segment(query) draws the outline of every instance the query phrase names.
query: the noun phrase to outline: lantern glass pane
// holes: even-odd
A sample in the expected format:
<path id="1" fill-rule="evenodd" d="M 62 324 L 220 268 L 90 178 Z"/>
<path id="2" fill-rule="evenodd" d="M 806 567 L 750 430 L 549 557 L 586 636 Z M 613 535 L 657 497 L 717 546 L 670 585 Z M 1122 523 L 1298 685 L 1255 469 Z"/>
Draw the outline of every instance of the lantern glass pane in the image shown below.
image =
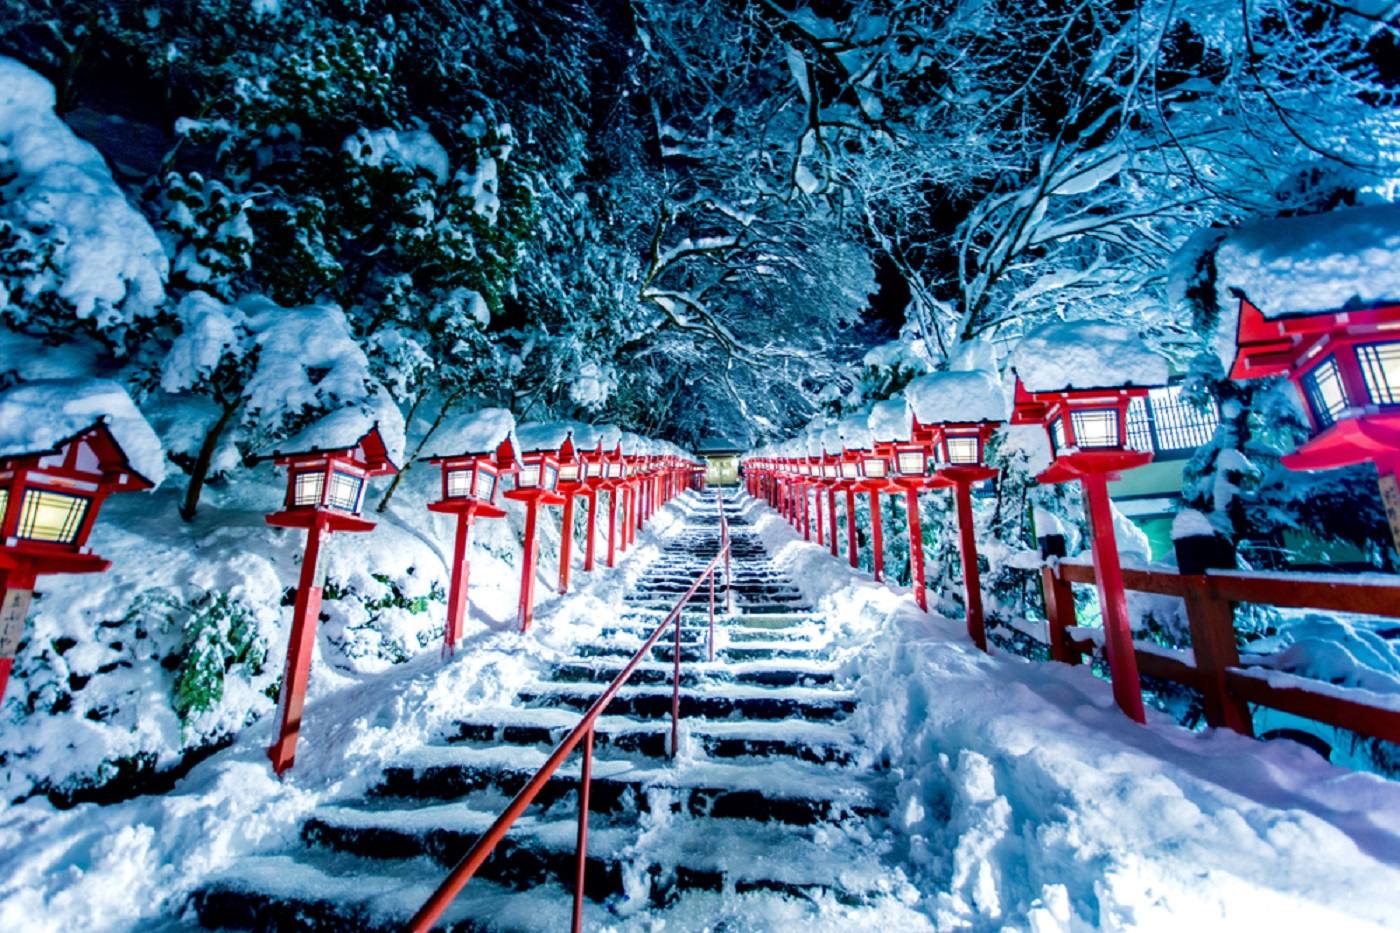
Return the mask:
<path id="1" fill-rule="evenodd" d="M 559 477 L 559 469 L 553 465 L 546 465 L 544 469 L 544 488 L 550 490 L 556 489 Z"/>
<path id="2" fill-rule="evenodd" d="M 568 463 L 559 465 L 558 474 L 559 481 L 573 482 L 579 480 L 580 468 L 578 463 Z"/>
<path id="3" fill-rule="evenodd" d="M 843 461 L 840 466 L 841 476 L 845 479 L 854 479 L 859 477 L 859 467 L 857 463 L 852 461 Z"/>
<path id="4" fill-rule="evenodd" d="M 331 481 L 327 497 L 327 504 L 334 508 L 354 513 L 358 512 L 360 508 L 360 498 L 364 482 L 363 477 L 337 470 L 332 473 Z"/>
<path id="5" fill-rule="evenodd" d="M 617 462 L 610 462 L 607 466 L 607 473 L 608 477 L 615 479 L 622 477 L 622 465 Z"/>
<path id="6" fill-rule="evenodd" d="M 1055 451 L 1059 451 L 1065 447 L 1065 432 L 1063 416 L 1057 416 L 1052 422 L 1050 426 L 1051 442 Z"/>
<path id="7" fill-rule="evenodd" d="M 947 456 L 949 464 L 974 465 L 980 463 L 980 443 L 978 437 L 962 437 L 952 436 L 946 438 Z"/>
<path id="8" fill-rule="evenodd" d="M 22 502 L 17 533 L 18 537 L 28 540 L 66 544 L 74 542 L 91 501 L 85 497 L 46 490 L 32 489 L 25 492 Z"/>
<path id="9" fill-rule="evenodd" d="M 922 450 L 906 450 L 898 452 L 896 459 L 899 473 L 908 476 L 922 476 L 925 469 L 925 456 Z"/>
<path id="10" fill-rule="evenodd" d="M 493 499 L 497 483 L 497 475 L 489 470 L 478 468 L 475 479 L 475 498 L 488 502 Z"/>
<path id="11" fill-rule="evenodd" d="M 1302 382 L 1305 396 L 1320 428 L 1326 428 L 1334 424 L 1339 414 L 1347 408 L 1350 404 L 1340 375 L 1340 371 L 1334 356 L 1328 356 L 1303 377 Z"/>
<path id="12" fill-rule="evenodd" d="M 540 472 L 540 468 L 538 464 L 524 464 L 516 475 L 516 488 L 536 488 L 539 484 Z"/>
<path id="13" fill-rule="evenodd" d="M 321 470 L 300 472 L 293 477 L 293 497 L 292 506 L 297 507 L 316 507 L 321 504 L 322 492 L 326 474 Z"/>
<path id="14" fill-rule="evenodd" d="M 1071 412 L 1072 423 L 1076 445 L 1080 449 L 1111 448 L 1120 447 L 1118 411 L 1114 409 L 1086 409 Z"/>
<path id="15" fill-rule="evenodd" d="M 450 498 L 463 498 L 471 495 L 472 470 L 468 468 L 448 470 L 446 477 L 446 495 Z"/>
<path id="16" fill-rule="evenodd" d="M 886 463 L 884 458 L 864 458 L 864 473 L 867 478 L 883 478 L 887 475 Z"/>
<path id="17" fill-rule="evenodd" d="M 837 466 L 834 464 L 825 464 L 823 469 L 825 478 L 830 479 L 835 479 L 838 475 Z"/>
<path id="18" fill-rule="evenodd" d="M 1355 348 L 1360 362 L 1363 376 L 1372 403 L 1379 405 L 1400 405 L 1400 341 L 1362 345 Z"/>
<path id="19" fill-rule="evenodd" d="M 0 488 L 0 525 L 3 525 L 6 511 L 8 506 L 9 492 L 9 488 Z"/>

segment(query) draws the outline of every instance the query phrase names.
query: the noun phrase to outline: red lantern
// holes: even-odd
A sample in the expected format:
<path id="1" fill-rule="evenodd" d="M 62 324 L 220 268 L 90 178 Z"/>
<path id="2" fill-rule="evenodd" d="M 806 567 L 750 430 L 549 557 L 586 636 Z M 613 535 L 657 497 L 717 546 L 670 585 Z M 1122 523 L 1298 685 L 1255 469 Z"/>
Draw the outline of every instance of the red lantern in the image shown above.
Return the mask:
<path id="1" fill-rule="evenodd" d="M 953 488 L 959 525 L 960 556 L 964 575 L 966 619 L 969 636 L 982 651 L 988 650 L 981 590 L 971 491 L 976 484 L 995 477 L 999 470 L 984 463 L 987 443 L 1000 422 L 965 422 L 934 425 L 932 442 L 937 480 Z"/>
<path id="2" fill-rule="evenodd" d="M 42 449 L 0 455 L 0 700 L 3 698 L 28 613 L 36 577 L 41 574 L 102 572 L 111 563 L 88 550 L 86 544 L 104 500 L 112 493 L 152 489 L 152 483 L 134 470 L 104 419 Z"/>
<path id="3" fill-rule="evenodd" d="M 1378 470 L 1381 493 L 1396 544 L 1400 550 L 1400 305 L 1392 304 L 1364 310 L 1267 317 L 1247 300 L 1241 300 L 1236 342 L 1237 351 L 1229 377 L 1240 380 L 1285 374 L 1301 395 L 1315 434 L 1282 462 L 1292 470 L 1321 470 L 1371 461 Z"/>
<path id="4" fill-rule="evenodd" d="M 496 503 L 503 476 L 516 468 L 515 449 L 508 435 L 501 440 L 494 452 L 464 452 L 455 456 L 437 456 L 425 458 L 441 467 L 441 499 L 428 505 L 430 511 L 457 516 L 444 647 L 445 653 L 451 653 L 461 635 L 468 612 L 469 538 L 471 525 L 477 518 L 501 518 L 507 513 Z"/>
<path id="5" fill-rule="evenodd" d="M 376 525 L 360 516 L 369 478 L 397 472 L 376 424 L 351 446 L 305 450 L 291 453 L 275 452 L 271 459 L 287 470 L 288 479 L 283 510 L 265 517 L 268 524 L 279 527 L 306 529 L 307 539 L 294 607 L 286 669 L 281 689 L 279 737 L 267 751 L 275 772 L 281 776 L 294 762 L 324 581 L 325 564 L 322 537 L 335 532 L 368 532 Z"/>
<path id="6" fill-rule="evenodd" d="M 564 595 L 568 590 L 572 554 L 575 495 L 585 489 L 586 469 L 585 460 L 576 450 L 572 432 L 565 439 L 559 450 L 559 470 L 557 488 L 563 499 L 563 514 L 561 520 L 561 535 L 558 592 Z"/>

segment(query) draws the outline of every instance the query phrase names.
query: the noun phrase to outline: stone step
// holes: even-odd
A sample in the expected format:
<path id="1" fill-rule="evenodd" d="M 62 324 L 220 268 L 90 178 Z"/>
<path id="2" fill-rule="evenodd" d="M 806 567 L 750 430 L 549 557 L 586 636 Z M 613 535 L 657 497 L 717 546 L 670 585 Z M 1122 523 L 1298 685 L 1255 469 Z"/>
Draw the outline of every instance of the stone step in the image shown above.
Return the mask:
<path id="1" fill-rule="evenodd" d="M 732 665 L 719 662 L 709 663 L 701 662 L 682 666 L 680 681 L 683 688 L 717 682 L 770 687 L 806 686 L 810 687 L 831 685 L 836 677 L 831 669 L 783 669 L 766 666 L 756 669 L 734 670 Z M 608 684 L 622 671 L 622 664 L 590 663 L 577 662 L 559 665 L 550 672 L 549 680 L 554 683 L 581 683 Z M 673 671 L 670 665 L 644 664 L 634 670 L 627 683 L 631 685 L 667 685 L 672 682 Z"/>
<path id="2" fill-rule="evenodd" d="M 797 718 L 809 721 L 829 721 L 844 718 L 854 710 L 854 697 L 850 692 L 797 687 L 772 689 L 711 684 L 703 693 L 682 693 L 679 699 L 680 715 L 685 718 L 726 719 L 734 718 L 767 720 Z M 602 690 L 602 685 L 564 685 L 542 684 L 539 688 L 523 690 L 519 695 L 520 703 L 532 707 L 559 707 L 586 711 Z M 607 708 L 615 714 L 643 718 L 670 716 L 672 697 L 669 690 L 642 687 L 634 688 L 624 687 L 613 699 Z"/>

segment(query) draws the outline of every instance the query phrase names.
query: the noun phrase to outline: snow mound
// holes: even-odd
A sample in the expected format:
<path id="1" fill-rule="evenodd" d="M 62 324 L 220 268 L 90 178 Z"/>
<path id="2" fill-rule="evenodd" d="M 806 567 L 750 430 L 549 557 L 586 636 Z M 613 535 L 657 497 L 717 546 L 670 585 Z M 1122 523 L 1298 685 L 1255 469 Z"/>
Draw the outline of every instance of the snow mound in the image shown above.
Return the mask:
<path id="1" fill-rule="evenodd" d="M 1216 252 L 1218 294 L 1221 300 L 1234 306 L 1237 295 L 1245 297 L 1267 317 L 1298 313 L 1314 313 L 1400 300 L 1400 206 L 1392 204 L 1339 210 L 1305 217 L 1266 220 L 1244 226 L 1226 237 Z"/>
<path id="2" fill-rule="evenodd" d="M 896 397 L 873 404 L 868 419 L 868 429 L 876 442 L 890 442 L 907 441 L 911 438 L 912 425 L 910 408 L 904 397 Z"/>
<path id="3" fill-rule="evenodd" d="M 869 416 L 867 412 L 862 412 L 842 418 L 838 423 L 837 428 L 841 441 L 841 447 L 848 450 L 867 450 L 873 448 L 873 440 L 868 422 Z"/>
<path id="4" fill-rule="evenodd" d="M 915 417 L 924 425 L 963 422 L 1005 421 L 1008 417 L 1008 407 L 1003 388 L 996 374 L 983 370 L 934 372 L 912 380 L 905 390 L 905 397 Z"/>
<path id="5" fill-rule="evenodd" d="M 560 420 L 551 422 L 536 422 L 518 426 L 517 433 L 521 451 L 558 451 L 570 434 L 574 436 L 576 446 L 580 443 L 579 430 L 584 427 L 576 422 L 567 420 Z"/>
<path id="6" fill-rule="evenodd" d="M 29 242 L 36 251 L 52 245 L 51 270 L 32 277 L 26 287 L 56 291 L 82 319 L 94 318 L 105 328 L 147 315 L 163 298 L 168 261 L 150 225 L 128 202 L 96 148 L 78 138 L 54 112 L 55 93 L 51 83 L 15 60 L 0 55 L 0 195 L 0 227 L 12 227 L 22 243 Z M 0 313 L 6 312 L 7 299 L 0 296 Z"/>
<path id="7" fill-rule="evenodd" d="M 296 434 L 276 444 L 273 454 L 347 449 L 354 446 L 373 429 L 378 428 L 389 459 L 395 465 L 403 463 L 405 444 L 405 430 L 401 413 L 391 400 L 382 395 L 375 395 L 364 401 L 332 410 Z"/>
<path id="8" fill-rule="evenodd" d="M 485 408 L 472 413 L 456 417 L 444 423 L 425 446 L 421 456 L 425 459 L 457 456 L 465 454 L 492 454 L 505 439 L 514 437 L 516 420 L 511 412 L 502 408 Z M 518 440 L 515 444 L 518 450 Z"/>
<path id="9" fill-rule="evenodd" d="M 1183 509 L 1174 517 L 1171 527 L 1171 536 L 1174 541 L 1192 537 L 1208 537 L 1216 535 L 1216 531 L 1205 514 L 1195 509 Z"/>
<path id="10" fill-rule="evenodd" d="M 134 470 L 157 486 L 165 476 L 165 457 L 160 441 L 125 389 L 110 380 L 75 380 L 48 380 L 25 383 L 0 393 L 0 458 L 49 450 L 103 419 Z"/>
<path id="11" fill-rule="evenodd" d="M 1011 354 L 1011 367 L 1030 392 L 1045 392 L 1125 386 L 1160 386 L 1167 383 L 1169 376 L 1168 362 L 1127 327 L 1102 320 L 1079 320 L 1049 324 L 1039 328 L 1022 339 Z"/>

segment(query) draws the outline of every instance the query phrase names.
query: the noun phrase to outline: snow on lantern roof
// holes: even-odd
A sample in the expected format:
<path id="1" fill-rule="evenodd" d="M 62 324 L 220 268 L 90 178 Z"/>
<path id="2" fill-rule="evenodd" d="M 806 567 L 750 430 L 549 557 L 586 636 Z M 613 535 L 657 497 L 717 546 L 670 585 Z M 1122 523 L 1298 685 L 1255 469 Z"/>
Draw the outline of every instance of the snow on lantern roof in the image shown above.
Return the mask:
<path id="1" fill-rule="evenodd" d="M 1009 417 L 1008 405 L 1004 389 L 997 374 L 984 370 L 942 371 L 922 376 L 911 381 L 903 393 L 913 414 L 922 425 L 975 422 L 1002 422 Z"/>
<path id="2" fill-rule="evenodd" d="M 814 425 L 806 430 L 800 439 L 803 455 L 808 456 L 821 456 L 823 452 L 822 435 L 822 427 Z"/>
<path id="3" fill-rule="evenodd" d="M 1127 327 L 1102 320 L 1078 320 L 1055 323 L 1040 327 L 1022 339 L 1011 353 L 1011 367 L 1029 392 L 1038 393 L 1130 386 L 1145 387 L 1166 385 L 1169 377 L 1168 362 Z"/>
<path id="4" fill-rule="evenodd" d="M 632 432 L 622 431 L 619 442 L 622 454 L 626 456 L 638 456 L 647 452 L 647 444 L 646 439 Z"/>
<path id="5" fill-rule="evenodd" d="M 910 440 L 912 433 L 912 413 L 908 403 L 903 396 L 896 397 L 873 404 L 868 419 L 868 426 L 873 439 L 876 443 L 902 442 Z"/>
<path id="6" fill-rule="evenodd" d="M 575 422 L 564 420 L 559 421 L 526 423 L 517 427 L 516 434 L 521 452 L 548 451 L 557 452 L 566 440 L 574 431 L 577 426 Z"/>
<path id="7" fill-rule="evenodd" d="M 391 468 L 403 461 L 405 442 L 403 418 L 395 404 L 384 395 L 375 395 L 360 404 L 346 406 L 330 411 L 295 435 L 275 443 L 267 455 L 273 457 L 306 453 L 317 453 L 352 449 L 373 431 L 377 430 L 384 447 L 384 454 Z"/>
<path id="8" fill-rule="evenodd" d="M 595 430 L 598 435 L 598 439 L 601 443 L 604 451 L 610 453 L 615 449 L 620 440 L 622 432 L 620 428 L 615 425 L 609 424 L 595 426 Z"/>
<path id="9" fill-rule="evenodd" d="M 1249 300 L 1266 319 L 1356 309 L 1400 302 L 1400 204 L 1389 204 L 1338 210 L 1309 216 L 1256 221 L 1227 234 L 1215 251 L 1216 291 L 1221 313 L 1214 346 L 1228 368 L 1234 357 L 1240 297 Z"/>
<path id="10" fill-rule="evenodd" d="M 867 450 L 873 448 L 873 441 L 868 423 L 869 411 L 862 411 L 842 418 L 836 426 L 844 449 L 853 450 Z"/>
<path id="11" fill-rule="evenodd" d="M 423 459 L 430 459 L 474 455 L 494 455 L 502 442 L 509 438 L 518 453 L 519 443 L 515 438 L 515 418 L 511 412 L 502 408 L 486 408 L 453 418 L 443 424 L 424 446 Z"/>
<path id="12" fill-rule="evenodd" d="M 0 458 L 53 451 L 99 422 L 103 423 L 121 450 L 132 470 L 153 485 L 158 485 L 165 477 L 165 456 L 159 439 L 124 388 L 112 381 L 96 379 L 53 379 L 23 383 L 0 393 Z"/>

